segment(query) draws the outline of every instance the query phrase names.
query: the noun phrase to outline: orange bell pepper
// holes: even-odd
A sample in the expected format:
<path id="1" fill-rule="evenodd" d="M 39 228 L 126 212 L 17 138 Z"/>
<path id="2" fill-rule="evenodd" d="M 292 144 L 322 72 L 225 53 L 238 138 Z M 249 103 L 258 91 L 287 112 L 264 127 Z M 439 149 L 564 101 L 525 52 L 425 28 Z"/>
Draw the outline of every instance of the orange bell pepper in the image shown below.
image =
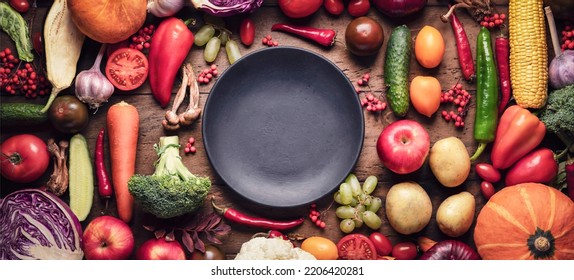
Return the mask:
<path id="1" fill-rule="evenodd" d="M 523 108 L 518 105 L 513 105 L 506 109 L 502 115 L 497 129 L 494 144 L 491 153 L 491 157 L 492 165 L 498 169 L 504 169 L 508 168 L 531 151 L 541 143 L 546 133 L 546 128 L 543 122 L 528 110 Z"/>

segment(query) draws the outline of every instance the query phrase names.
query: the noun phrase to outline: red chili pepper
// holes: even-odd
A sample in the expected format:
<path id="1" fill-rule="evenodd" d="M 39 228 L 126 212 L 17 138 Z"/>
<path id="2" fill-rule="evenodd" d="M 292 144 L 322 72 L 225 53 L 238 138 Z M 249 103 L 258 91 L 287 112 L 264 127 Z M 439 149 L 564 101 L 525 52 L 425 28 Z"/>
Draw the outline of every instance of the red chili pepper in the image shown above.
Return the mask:
<path id="1" fill-rule="evenodd" d="M 562 155 L 555 155 L 552 150 L 545 148 L 539 148 L 529 153 L 515 163 L 508 171 L 506 175 L 505 182 L 507 186 L 515 185 L 521 183 L 548 183 L 552 181 L 558 173 L 558 164 L 556 159 Z"/>
<path id="2" fill-rule="evenodd" d="M 450 23 L 454 33 L 460 67 L 464 77 L 467 81 L 472 82 L 475 77 L 475 72 L 474 61 L 472 56 L 472 52 L 469 41 L 464 28 L 462 24 L 458 18 L 453 10 L 449 17 Z"/>
<path id="3" fill-rule="evenodd" d="M 100 196 L 107 199 L 111 197 L 113 190 L 110 180 L 110 178 L 105 166 L 104 153 L 104 139 L 105 131 L 103 127 L 97 136 L 95 152 L 94 161 L 95 159 L 95 168 L 98 181 L 98 191 Z"/>
<path id="4" fill-rule="evenodd" d="M 231 208 L 222 208 L 217 206 L 212 199 L 212 205 L 215 210 L 219 213 L 223 215 L 227 220 L 243 225 L 265 229 L 278 231 L 285 230 L 295 227 L 303 223 L 304 219 L 300 218 L 295 220 L 283 221 L 273 220 L 257 217 L 250 216 L 240 212 L 238 210 Z"/>
<path id="5" fill-rule="evenodd" d="M 188 28 L 185 22 L 173 16 L 162 21 L 157 28 L 154 33 L 149 52 L 149 81 L 152 92 L 155 98 L 159 103 L 161 107 L 166 107 L 169 103 L 173 88 L 175 78 L 180 68 L 192 47 L 194 40 L 194 35 Z"/>
<path id="6" fill-rule="evenodd" d="M 574 159 L 570 159 L 566 162 L 565 166 L 566 178 L 566 183 L 569 197 L 574 201 Z"/>
<path id="7" fill-rule="evenodd" d="M 272 26 L 271 31 L 283 31 L 292 34 L 297 35 L 304 38 L 309 39 L 319 44 L 327 47 L 331 46 L 335 43 L 336 31 L 332 29 L 322 29 L 306 26 L 301 26 L 281 23 L 277 23 Z"/>
<path id="8" fill-rule="evenodd" d="M 511 85 L 509 65 L 509 41 L 507 37 L 503 36 L 498 36 L 495 41 L 495 53 L 499 75 L 499 82 L 501 94 L 501 97 L 498 109 L 500 116 L 507 106 L 511 96 Z"/>

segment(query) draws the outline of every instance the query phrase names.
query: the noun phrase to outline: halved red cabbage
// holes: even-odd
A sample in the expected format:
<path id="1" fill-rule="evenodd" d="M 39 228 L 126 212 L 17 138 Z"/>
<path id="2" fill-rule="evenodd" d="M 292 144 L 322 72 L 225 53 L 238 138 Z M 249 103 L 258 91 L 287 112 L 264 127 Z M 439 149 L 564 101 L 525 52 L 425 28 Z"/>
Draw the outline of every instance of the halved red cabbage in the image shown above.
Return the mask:
<path id="1" fill-rule="evenodd" d="M 82 259 L 84 254 L 81 248 L 82 242 L 82 228 L 77 217 L 72 212 L 66 203 L 52 194 L 38 189 L 24 189 L 10 194 L 0 201 L 0 255 L 0 259 L 46 259 L 50 260 L 77 259 Z"/>
<path id="2" fill-rule="evenodd" d="M 252 12 L 261 6 L 263 0 L 191 0 L 191 2 L 195 8 L 203 11 L 211 15 L 219 17 L 225 17 L 243 13 Z"/>

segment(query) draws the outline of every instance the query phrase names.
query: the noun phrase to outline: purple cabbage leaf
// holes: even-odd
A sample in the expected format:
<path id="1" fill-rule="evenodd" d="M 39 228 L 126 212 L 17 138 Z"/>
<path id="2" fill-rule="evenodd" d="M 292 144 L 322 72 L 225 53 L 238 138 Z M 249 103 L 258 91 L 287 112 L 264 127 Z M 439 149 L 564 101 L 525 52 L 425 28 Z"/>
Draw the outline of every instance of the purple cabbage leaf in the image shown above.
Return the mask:
<path id="1" fill-rule="evenodd" d="M 191 0 L 191 2 L 196 9 L 201 10 L 211 15 L 218 17 L 225 17 L 243 13 L 252 12 L 258 8 L 262 5 L 263 0 Z"/>

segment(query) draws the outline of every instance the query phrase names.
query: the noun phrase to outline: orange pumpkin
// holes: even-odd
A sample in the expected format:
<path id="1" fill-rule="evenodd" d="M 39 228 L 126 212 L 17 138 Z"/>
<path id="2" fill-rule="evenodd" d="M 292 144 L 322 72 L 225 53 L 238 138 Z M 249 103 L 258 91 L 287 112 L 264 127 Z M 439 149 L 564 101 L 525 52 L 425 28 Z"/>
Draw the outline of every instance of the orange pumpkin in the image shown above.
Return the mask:
<path id="1" fill-rule="evenodd" d="M 574 203 L 567 196 L 556 189 L 542 184 L 532 183 L 526 183 L 506 187 L 494 194 L 481 210 L 478 216 L 474 232 L 474 241 L 478 252 L 483 259 L 574 259 Z"/>
<path id="2" fill-rule="evenodd" d="M 76 25 L 80 31 L 93 40 L 103 43 L 116 43 L 129 38 L 139 30 L 144 24 L 147 14 L 147 0 L 92 0 L 88 1 L 84 0 L 68 0 L 68 7 L 71 13 L 72 20 Z"/>

